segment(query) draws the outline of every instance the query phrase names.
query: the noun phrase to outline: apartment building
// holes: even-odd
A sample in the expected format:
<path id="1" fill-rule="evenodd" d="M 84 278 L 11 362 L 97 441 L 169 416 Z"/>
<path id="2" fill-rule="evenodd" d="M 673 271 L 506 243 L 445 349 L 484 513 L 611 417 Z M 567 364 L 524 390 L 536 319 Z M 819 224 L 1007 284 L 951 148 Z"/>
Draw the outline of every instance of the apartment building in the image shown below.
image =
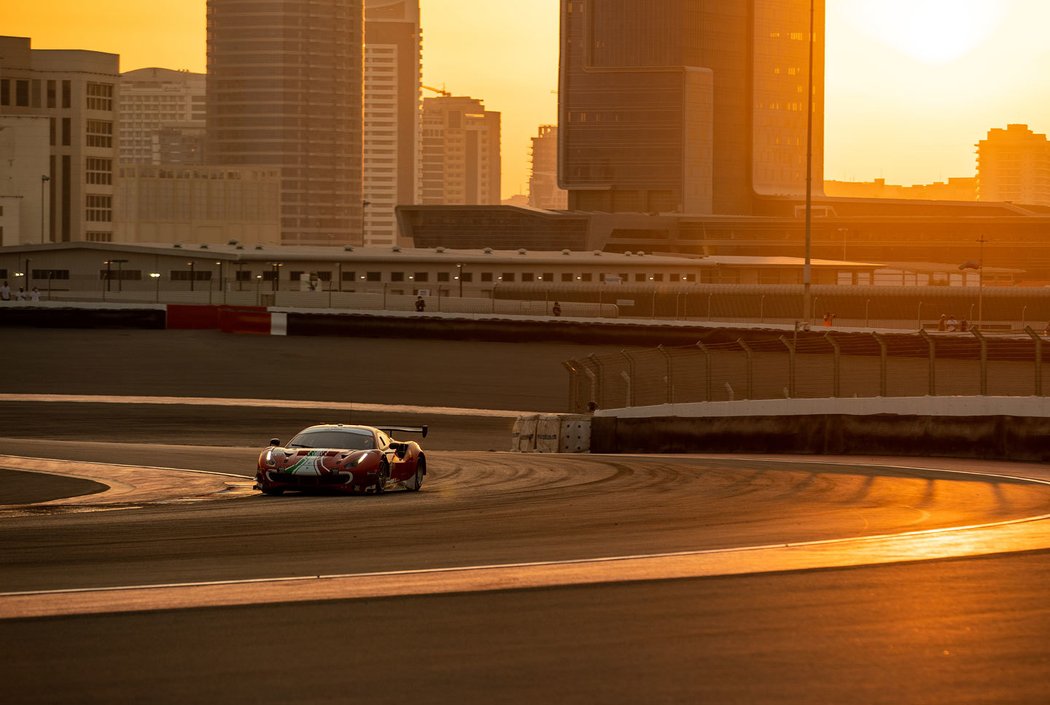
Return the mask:
<path id="1" fill-rule="evenodd" d="M 76 50 L 32 50 L 30 38 L 0 36 L 0 113 L 13 117 L 40 117 L 48 119 L 47 172 L 28 180 L 25 193 L 5 195 L 22 197 L 27 211 L 35 210 L 34 203 L 39 205 L 39 187 L 44 184 L 46 242 L 65 242 L 77 240 L 108 242 L 113 239 L 113 200 L 114 166 L 117 160 L 116 128 L 119 93 L 119 57 L 114 54 Z"/>

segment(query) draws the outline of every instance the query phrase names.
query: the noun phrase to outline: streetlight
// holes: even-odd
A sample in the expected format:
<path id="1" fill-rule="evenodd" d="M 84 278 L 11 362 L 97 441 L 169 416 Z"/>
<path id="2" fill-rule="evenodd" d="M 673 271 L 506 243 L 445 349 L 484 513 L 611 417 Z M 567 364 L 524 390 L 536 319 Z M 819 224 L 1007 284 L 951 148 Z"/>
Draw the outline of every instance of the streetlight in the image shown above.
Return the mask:
<path id="1" fill-rule="evenodd" d="M 803 272 L 803 317 L 806 323 L 812 322 L 813 306 L 811 287 L 812 281 L 812 261 L 811 257 L 812 225 L 813 136 L 814 88 L 814 54 L 815 32 L 815 0 L 810 0 L 809 66 L 809 72 L 807 110 L 807 147 L 806 170 L 805 240 L 805 258 Z"/>
<path id="2" fill-rule="evenodd" d="M 279 275 L 280 267 L 284 265 L 275 262 L 271 263 L 272 277 L 272 289 L 275 293 L 279 291 Z"/>
<path id="3" fill-rule="evenodd" d="M 190 282 L 190 290 L 192 293 L 195 289 L 195 262 L 190 260 L 187 264 L 189 268 Z"/>
<path id="4" fill-rule="evenodd" d="M 155 282 L 155 301 L 159 304 L 159 289 L 161 273 L 157 272 L 150 272 L 149 275 Z"/>
<path id="5" fill-rule="evenodd" d="M 256 277 L 256 305 L 260 305 L 261 298 L 260 289 L 261 282 L 263 278 L 263 274 L 257 274 Z"/>
<path id="6" fill-rule="evenodd" d="M 463 298 L 463 264 L 457 264 L 457 280 L 459 284 L 459 298 Z"/>
<path id="7" fill-rule="evenodd" d="M 106 284 L 105 282 L 104 292 L 110 291 L 111 287 L 111 277 L 112 269 L 111 267 L 112 263 L 110 260 L 106 260 L 104 263 L 106 267 L 105 278 Z"/>
<path id="8" fill-rule="evenodd" d="M 117 264 L 118 270 L 118 293 L 122 292 L 122 264 L 128 262 L 128 259 L 114 259 L 110 261 Z"/>
<path id="9" fill-rule="evenodd" d="M 41 225 L 40 229 L 41 233 L 41 244 L 45 244 L 45 185 L 51 180 L 49 175 L 41 175 Z"/>
<path id="10" fill-rule="evenodd" d="M 978 281 L 978 316 L 976 329 L 980 331 L 983 327 L 983 270 L 984 246 L 987 241 L 982 234 L 978 242 L 980 246 L 979 258 L 977 262 L 969 260 L 957 266 L 961 272 L 969 269 L 973 269 L 977 271 Z M 965 273 L 964 276 L 964 285 L 965 287 Z M 971 311 L 971 321 L 973 319 Z"/>

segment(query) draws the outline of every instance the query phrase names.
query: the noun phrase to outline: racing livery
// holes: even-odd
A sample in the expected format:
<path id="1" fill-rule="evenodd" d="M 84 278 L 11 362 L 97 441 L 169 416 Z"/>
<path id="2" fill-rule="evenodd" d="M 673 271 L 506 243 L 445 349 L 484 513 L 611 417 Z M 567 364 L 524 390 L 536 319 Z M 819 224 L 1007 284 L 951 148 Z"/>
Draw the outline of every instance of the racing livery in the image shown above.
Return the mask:
<path id="1" fill-rule="evenodd" d="M 390 488 L 402 487 L 410 491 L 419 491 L 427 471 L 425 454 L 417 443 L 397 441 L 390 436 L 391 432 L 419 433 L 425 438 L 428 427 L 376 427 L 356 425 L 325 424 L 305 428 L 283 447 L 278 439 L 271 440 L 270 446 L 259 454 L 255 487 L 268 495 L 279 495 L 286 491 L 332 491 L 344 493 L 381 493 Z"/>

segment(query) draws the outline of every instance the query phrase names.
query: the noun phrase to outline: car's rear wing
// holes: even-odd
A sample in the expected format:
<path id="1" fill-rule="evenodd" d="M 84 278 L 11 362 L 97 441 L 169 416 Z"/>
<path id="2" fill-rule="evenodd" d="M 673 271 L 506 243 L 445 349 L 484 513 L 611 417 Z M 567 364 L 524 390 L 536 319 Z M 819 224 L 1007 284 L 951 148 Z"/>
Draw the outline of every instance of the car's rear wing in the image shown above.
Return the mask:
<path id="1" fill-rule="evenodd" d="M 411 433 L 416 433 L 420 434 L 425 438 L 428 433 L 428 428 L 427 424 L 422 426 L 415 427 L 401 426 L 383 426 L 378 428 L 382 431 L 392 435 L 396 432 Z"/>

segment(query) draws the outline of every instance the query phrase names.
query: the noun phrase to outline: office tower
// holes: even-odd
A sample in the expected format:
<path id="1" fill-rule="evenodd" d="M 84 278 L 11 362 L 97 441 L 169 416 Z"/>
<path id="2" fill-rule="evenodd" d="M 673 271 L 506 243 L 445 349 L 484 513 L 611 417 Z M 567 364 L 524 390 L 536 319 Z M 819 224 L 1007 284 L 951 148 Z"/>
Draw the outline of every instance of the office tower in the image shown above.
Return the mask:
<path id="1" fill-rule="evenodd" d="M 419 0 L 366 0 L 365 18 L 364 123 L 363 173 L 365 245 L 394 245 L 398 238 L 395 206 L 418 203 L 420 180 L 420 100 L 421 44 Z"/>
<path id="2" fill-rule="evenodd" d="M 282 242 L 291 245 L 332 245 L 362 243 L 362 132 L 363 0 L 289 0 L 279 3 L 264 3 L 251 0 L 208 0 L 207 149 L 210 164 L 278 166 L 282 171 Z"/>
<path id="3" fill-rule="evenodd" d="M 810 0 L 562 0 L 559 175 L 562 187 L 569 189 L 569 209 L 614 212 L 658 212 L 750 214 L 757 195 L 804 195 L 806 188 L 807 106 Z M 823 180 L 824 0 L 815 0 L 813 183 L 817 194 Z"/>
<path id="4" fill-rule="evenodd" d="M 499 112 L 486 111 L 481 100 L 465 97 L 443 96 L 423 100 L 422 203 L 429 205 L 498 205 L 500 201 L 500 132 L 501 116 Z"/>
<path id="5" fill-rule="evenodd" d="M 558 126 L 545 125 L 540 127 L 537 137 L 532 138 L 532 165 L 529 186 L 528 205 L 535 208 L 554 210 L 563 210 L 567 208 L 567 192 L 557 186 L 557 172 Z"/>
<path id="6" fill-rule="evenodd" d="M 1050 145 L 1045 134 L 1036 134 L 1025 124 L 1011 124 L 1005 129 L 993 129 L 989 131 L 986 139 L 978 143 L 978 183 L 979 199 L 983 201 L 1007 201 L 1028 205 L 1050 205 Z"/>
<path id="7" fill-rule="evenodd" d="M 119 156 L 121 164 L 202 164 L 204 155 L 201 144 L 206 122 L 206 76 L 202 74 L 159 68 L 147 68 L 123 73 L 120 80 L 119 133 Z"/>
<path id="8" fill-rule="evenodd" d="M 82 240 L 105 242 L 112 241 L 114 163 L 117 155 L 114 134 L 119 75 L 119 57 L 114 54 L 75 50 L 33 50 L 29 38 L 0 36 L 0 112 L 7 117 L 45 117 L 49 120 L 48 170 L 34 179 L 28 193 L 3 195 L 19 195 L 26 199 L 25 208 L 34 210 L 40 206 L 42 189 L 45 225 L 44 240 L 48 242 Z"/>

